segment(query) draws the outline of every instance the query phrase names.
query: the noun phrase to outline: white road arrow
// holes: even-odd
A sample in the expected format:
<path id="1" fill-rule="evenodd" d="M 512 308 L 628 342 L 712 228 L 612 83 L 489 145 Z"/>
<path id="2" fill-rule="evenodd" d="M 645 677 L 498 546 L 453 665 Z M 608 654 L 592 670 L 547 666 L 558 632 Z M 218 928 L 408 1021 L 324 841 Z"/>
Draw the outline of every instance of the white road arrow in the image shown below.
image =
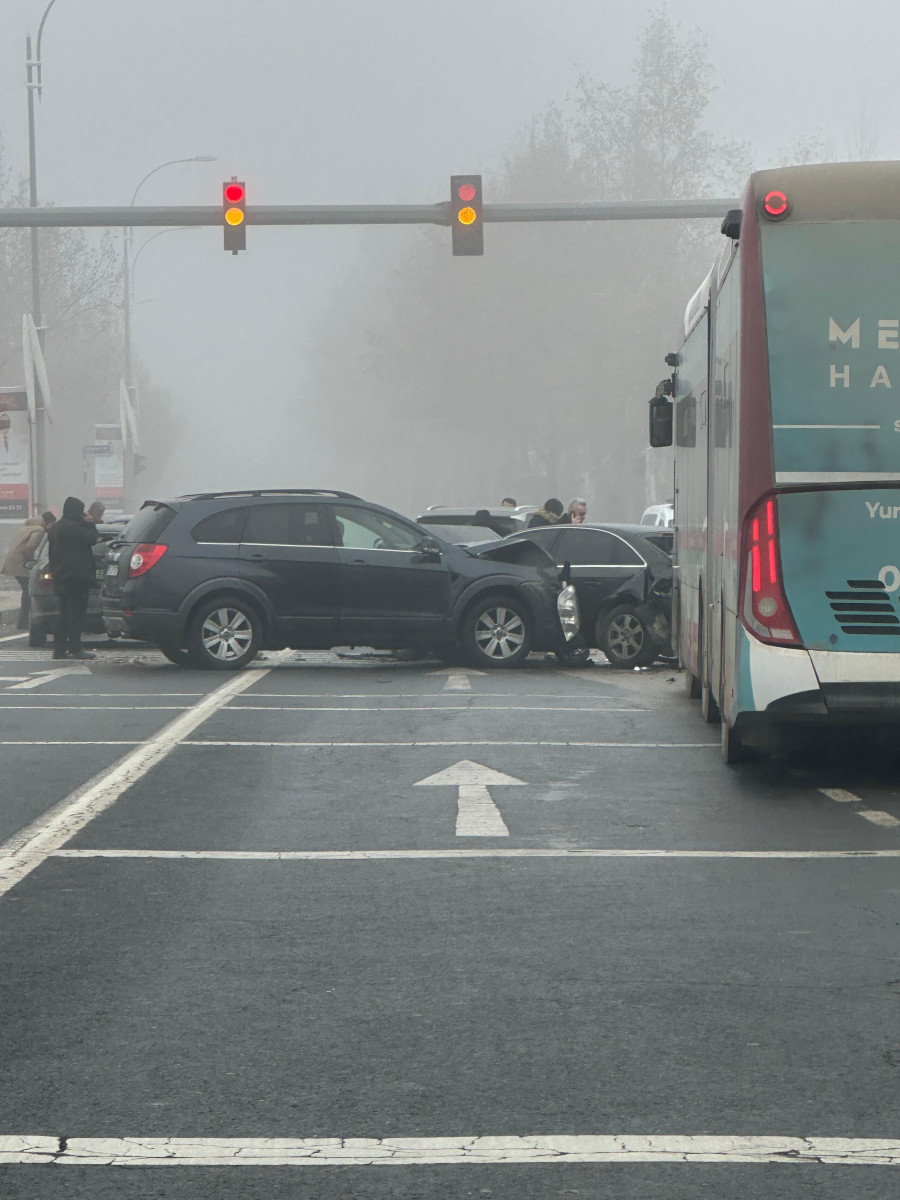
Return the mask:
<path id="1" fill-rule="evenodd" d="M 36 688 L 48 682 L 64 676 L 80 674 L 93 674 L 88 667 L 67 667 L 46 672 L 42 672 L 27 681 L 15 684 L 5 690 L 26 690 Z"/>
<path id="2" fill-rule="evenodd" d="M 488 786 L 526 786 L 523 781 L 468 760 L 462 760 L 454 765 L 417 782 L 414 786 L 458 786 L 458 808 L 456 835 L 460 837 L 486 836 L 491 837 L 509 837 L 509 831 L 488 790 Z"/>
<path id="3" fill-rule="evenodd" d="M 443 690 L 454 692 L 471 691 L 471 686 L 468 675 L 485 675 L 483 671 L 455 667 L 429 672 L 430 675 L 445 675 L 447 679 Z"/>

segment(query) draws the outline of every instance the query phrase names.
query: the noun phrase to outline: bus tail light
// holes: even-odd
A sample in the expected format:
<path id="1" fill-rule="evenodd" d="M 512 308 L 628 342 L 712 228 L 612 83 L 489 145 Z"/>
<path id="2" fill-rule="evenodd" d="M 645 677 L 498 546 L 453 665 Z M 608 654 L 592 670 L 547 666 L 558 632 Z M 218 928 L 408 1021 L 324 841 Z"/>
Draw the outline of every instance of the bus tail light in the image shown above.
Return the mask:
<path id="1" fill-rule="evenodd" d="M 156 564 L 167 550 L 167 546 L 163 544 L 141 543 L 136 546 L 131 556 L 128 569 L 128 578 L 132 579 L 144 575 Z"/>
<path id="2" fill-rule="evenodd" d="M 795 646 L 802 644 L 784 591 L 778 532 L 776 497 L 769 495 L 759 502 L 750 513 L 745 522 L 743 543 L 746 555 L 744 586 L 743 621 L 757 638 L 768 643 Z"/>

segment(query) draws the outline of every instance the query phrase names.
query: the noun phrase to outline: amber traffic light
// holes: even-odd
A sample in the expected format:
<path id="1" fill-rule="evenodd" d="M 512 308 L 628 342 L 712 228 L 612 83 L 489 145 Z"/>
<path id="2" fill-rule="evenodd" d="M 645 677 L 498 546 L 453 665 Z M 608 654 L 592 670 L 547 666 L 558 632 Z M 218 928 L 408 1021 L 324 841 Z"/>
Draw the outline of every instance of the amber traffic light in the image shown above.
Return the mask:
<path id="1" fill-rule="evenodd" d="M 223 183 L 223 215 L 224 249 L 234 254 L 246 249 L 245 200 L 245 184 L 233 178 L 230 182 Z"/>
<path id="2" fill-rule="evenodd" d="M 480 175 L 460 175 L 451 177 L 451 214 L 452 249 L 453 255 L 483 255 L 483 231 L 482 180 Z"/>

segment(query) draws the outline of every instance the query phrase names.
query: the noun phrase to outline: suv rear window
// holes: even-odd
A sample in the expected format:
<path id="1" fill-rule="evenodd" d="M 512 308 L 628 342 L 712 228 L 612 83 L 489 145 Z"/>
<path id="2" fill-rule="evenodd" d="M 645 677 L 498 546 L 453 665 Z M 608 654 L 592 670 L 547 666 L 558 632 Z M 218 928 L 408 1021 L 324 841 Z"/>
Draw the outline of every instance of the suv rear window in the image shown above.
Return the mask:
<path id="1" fill-rule="evenodd" d="M 121 540 L 134 543 L 146 542 L 151 543 L 156 541 L 174 517 L 174 510 L 161 503 L 149 502 L 130 520 L 121 535 Z"/>

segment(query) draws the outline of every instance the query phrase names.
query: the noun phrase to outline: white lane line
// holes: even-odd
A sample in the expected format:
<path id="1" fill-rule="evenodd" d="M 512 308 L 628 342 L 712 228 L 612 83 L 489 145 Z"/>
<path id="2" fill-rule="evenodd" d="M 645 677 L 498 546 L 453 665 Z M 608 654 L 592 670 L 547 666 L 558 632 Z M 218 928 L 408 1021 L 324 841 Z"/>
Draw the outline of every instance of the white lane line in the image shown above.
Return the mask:
<path id="1" fill-rule="evenodd" d="M 379 742 L 375 741 L 272 741 L 252 740 L 230 741 L 183 739 L 179 744 L 185 746 L 202 747 L 271 748 L 396 748 L 465 747 L 476 746 L 525 748 L 530 747 L 549 748 L 628 749 L 719 749 L 719 743 L 638 743 L 563 741 L 516 741 L 488 740 Z M 75 738 L 71 739 L 0 739 L 0 747 L 61 746 L 140 746 L 151 744 L 137 739 L 115 740 L 91 740 Z"/>
<path id="2" fill-rule="evenodd" d="M 479 740 L 473 739 L 459 740 L 383 741 L 275 741 L 251 740 L 217 741 L 196 739 L 198 740 L 185 740 L 182 744 L 188 746 L 290 748 L 315 747 L 382 748 L 487 746 L 492 747 L 521 747 L 610 749 L 719 749 L 719 743 L 606 742 L 592 741 Z"/>
<path id="3" fill-rule="evenodd" d="M 819 792 L 828 798 L 839 803 L 845 803 L 857 805 L 856 814 L 873 824 L 886 828 L 900 827 L 900 820 L 885 811 L 871 809 L 866 806 L 859 796 L 844 789 L 836 788 L 819 788 Z"/>
<path id="4" fill-rule="evenodd" d="M 473 712 L 538 712 L 547 715 L 547 706 L 503 706 L 478 704 L 481 695 L 472 695 L 472 702 L 464 705 L 454 704 L 402 706 L 383 705 L 333 706 L 231 704 L 227 711 L 285 711 L 308 712 L 446 712 L 450 711 Z M 553 706 L 552 713 L 582 713 L 588 715 L 603 713 L 650 713 L 650 709 L 597 707 L 581 706 L 571 707 Z"/>
<path id="5" fill-rule="evenodd" d="M 390 704 L 332 704 L 326 707 L 321 704 L 229 704 L 227 712 L 232 713 L 547 713 L 546 707 L 522 704 L 417 704 L 407 707 Z M 42 708 L 63 709 L 68 713 L 152 712 L 156 709 L 172 712 L 192 707 L 187 704 L 7 704 L 4 697 L 0 696 L 0 711 L 22 709 L 30 713 Z M 587 708 L 582 705 L 575 708 L 553 708 L 553 713 L 582 713 L 587 716 L 594 716 L 599 713 L 650 713 L 650 708 Z M 88 700 L 89 696 L 72 693 L 72 700 Z"/>
<path id="6" fill-rule="evenodd" d="M 140 739 L 110 740 L 87 740 L 79 738 L 64 740 L 20 740 L 4 739 L 0 740 L 0 747 L 65 746 L 141 746 L 147 744 Z"/>
<path id="7" fill-rule="evenodd" d="M 892 828 L 900 826 L 900 820 L 885 811 L 877 810 L 872 810 L 865 807 L 858 810 L 858 815 L 873 824 L 886 828 Z"/>
<path id="8" fill-rule="evenodd" d="M 579 849 L 545 848 L 448 848 L 444 849 L 324 851 L 228 851 L 105 849 L 56 849 L 50 855 L 59 858 L 163 859 L 247 861 L 305 861 L 310 860 L 347 861 L 482 858 L 617 858 L 724 859 L 821 860 L 859 858 L 900 858 L 900 850 L 857 850 L 835 851 L 795 850 L 769 851 L 735 850 L 729 851 L 583 848 Z"/>
<path id="9" fill-rule="evenodd" d="M 246 673 L 232 678 L 203 699 L 191 710 L 176 718 L 155 735 L 54 806 L 0 847 L 0 896 L 7 891 L 44 861 L 51 852 L 59 848 L 100 813 L 109 807 L 134 783 L 146 774 L 192 732 L 232 698 L 260 678 L 258 673 Z"/>
<path id="10" fill-rule="evenodd" d="M 353 1166 L 445 1164 L 534 1164 L 659 1162 L 664 1163 L 763 1163 L 897 1166 L 900 1162 L 900 1139 L 770 1136 L 626 1135 L 591 1135 L 346 1138 L 180 1138 L 176 1137 L 68 1138 L 20 1135 L 0 1136 L 0 1163 L 96 1166 Z"/>
<path id="11" fill-rule="evenodd" d="M 425 699 L 452 700 L 442 692 L 426 693 L 377 693 L 373 692 L 340 694 L 330 693 L 267 693 L 253 692 L 253 698 L 287 700 L 328 699 L 333 701 L 347 699 L 377 699 L 382 702 L 403 699 L 421 700 Z M 208 694 L 207 692 L 168 692 L 144 691 L 136 693 L 122 692 L 109 693 L 80 691 L 70 691 L 61 693 L 43 692 L 40 698 L 180 698 L 194 698 Z M 471 698 L 477 700 L 488 698 L 522 699 L 521 693 L 495 693 L 479 692 Z M 594 695 L 591 699 L 596 707 L 586 710 L 582 704 L 577 711 L 608 711 L 603 703 L 604 697 Z M 527 695 L 529 699 L 548 699 L 557 700 L 571 698 L 563 695 L 533 693 L 529 691 Z M 654 711 L 646 708 L 636 707 L 632 708 L 615 708 L 610 711 Z M 26 679 L 30 676 L 14 676 L 9 679 Z"/>
<path id="12" fill-rule="evenodd" d="M 36 703 L 32 704 L 13 704 L 5 703 L 0 697 L 0 711 L 38 711 L 42 710 L 57 711 L 99 712 L 112 711 L 185 711 L 190 709 L 192 705 L 76 705 Z"/>
<path id="13" fill-rule="evenodd" d="M 23 631 L 23 632 L 12 635 L 0 637 L 0 643 L 4 643 L 22 639 L 27 636 L 27 632 Z"/>

